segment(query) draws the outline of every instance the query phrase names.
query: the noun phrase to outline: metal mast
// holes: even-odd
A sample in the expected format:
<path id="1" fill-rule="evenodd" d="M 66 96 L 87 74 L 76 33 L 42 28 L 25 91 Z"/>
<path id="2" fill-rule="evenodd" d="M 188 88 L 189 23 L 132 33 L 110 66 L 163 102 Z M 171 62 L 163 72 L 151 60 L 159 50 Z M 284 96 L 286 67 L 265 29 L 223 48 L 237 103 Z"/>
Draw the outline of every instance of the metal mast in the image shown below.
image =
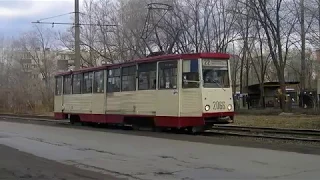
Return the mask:
<path id="1" fill-rule="evenodd" d="M 75 63 L 74 61 L 75 65 L 75 70 L 81 69 L 80 68 L 80 57 L 81 59 L 80 52 L 80 30 L 79 13 L 79 0 L 75 0 Z"/>

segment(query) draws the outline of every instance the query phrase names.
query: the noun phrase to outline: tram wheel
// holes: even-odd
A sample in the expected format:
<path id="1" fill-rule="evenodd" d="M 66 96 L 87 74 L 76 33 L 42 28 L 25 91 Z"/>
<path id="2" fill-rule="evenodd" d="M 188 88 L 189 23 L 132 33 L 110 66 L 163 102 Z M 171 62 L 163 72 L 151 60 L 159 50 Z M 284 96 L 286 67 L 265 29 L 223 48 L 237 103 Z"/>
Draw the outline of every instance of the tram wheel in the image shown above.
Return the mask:
<path id="1" fill-rule="evenodd" d="M 87 126 L 89 124 L 87 122 L 81 121 L 81 125 L 83 126 Z"/>
<path id="2" fill-rule="evenodd" d="M 162 127 L 158 127 L 154 126 L 152 129 L 153 132 L 162 132 L 163 130 L 163 128 Z"/>
<path id="3" fill-rule="evenodd" d="M 132 127 L 133 130 L 138 131 L 140 130 L 140 126 L 135 124 L 133 124 Z"/>
<path id="4" fill-rule="evenodd" d="M 189 127 L 187 128 L 188 132 L 189 133 L 194 135 L 198 134 L 203 131 L 203 127 L 195 126 L 191 126 L 193 127 Z"/>

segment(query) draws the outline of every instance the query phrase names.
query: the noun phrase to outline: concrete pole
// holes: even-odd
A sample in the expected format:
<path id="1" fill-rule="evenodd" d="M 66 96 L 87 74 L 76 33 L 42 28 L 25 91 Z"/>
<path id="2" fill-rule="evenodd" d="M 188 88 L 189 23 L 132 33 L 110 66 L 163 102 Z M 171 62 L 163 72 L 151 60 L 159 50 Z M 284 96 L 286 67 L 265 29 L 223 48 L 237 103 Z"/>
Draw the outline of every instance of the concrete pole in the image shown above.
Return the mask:
<path id="1" fill-rule="evenodd" d="M 81 59 L 80 54 L 80 33 L 79 16 L 79 0 L 75 0 L 75 58 L 74 62 L 75 66 L 75 70 L 81 69 L 80 68 L 80 57 Z"/>
<path id="2" fill-rule="evenodd" d="M 307 74 L 306 67 L 306 62 L 305 57 L 306 59 L 305 47 L 306 49 L 305 40 L 305 23 L 304 25 L 305 19 L 304 20 L 305 13 L 304 0 L 300 0 L 300 17 L 301 39 L 301 71 L 300 84 L 301 90 L 303 93 L 306 89 L 306 72 Z M 302 98 L 302 107 L 304 107 L 303 95 Z"/>

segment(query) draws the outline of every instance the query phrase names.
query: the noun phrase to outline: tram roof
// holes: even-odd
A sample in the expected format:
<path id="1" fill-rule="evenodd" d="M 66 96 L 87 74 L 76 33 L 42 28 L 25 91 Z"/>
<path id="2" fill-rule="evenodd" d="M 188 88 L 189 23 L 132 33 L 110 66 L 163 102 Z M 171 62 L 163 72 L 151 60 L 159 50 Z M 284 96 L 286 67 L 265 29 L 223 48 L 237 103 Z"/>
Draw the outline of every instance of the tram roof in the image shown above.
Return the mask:
<path id="1" fill-rule="evenodd" d="M 72 74 L 76 74 L 80 73 L 93 71 L 104 70 L 110 67 L 112 68 L 121 67 L 133 65 L 139 63 L 158 62 L 156 61 L 169 60 L 167 61 L 181 59 L 186 60 L 202 58 L 226 59 L 230 59 L 230 55 L 225 53 L 192 53 L 188 54 L 175 54 L 163 55 L 148 57 L 139 59 L 135 59 L 120 63 L 113 64 L 109 64 L 96 67 L 83 68 L 75 71 L 70 71 L 57 73 L 55 76 L 58 76 Z"/>

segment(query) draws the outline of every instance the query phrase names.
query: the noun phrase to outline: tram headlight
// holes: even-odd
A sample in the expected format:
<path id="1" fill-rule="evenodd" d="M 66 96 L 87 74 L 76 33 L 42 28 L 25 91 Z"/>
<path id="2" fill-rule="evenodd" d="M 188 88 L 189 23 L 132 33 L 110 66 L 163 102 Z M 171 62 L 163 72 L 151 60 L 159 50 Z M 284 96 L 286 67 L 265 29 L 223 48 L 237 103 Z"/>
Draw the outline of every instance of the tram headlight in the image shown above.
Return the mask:
<path id="1" fill-rule="evenodd" d="M 230 103 L 227 107 L 227 108 L 230 112 L 232 109 L 232 105 Z"/>
<path id="2" fill-rule="evenodd" d="M 210 106 L 208 105 L 205 106 L 205 111 L 209 111 L 210 110 Z"/>

